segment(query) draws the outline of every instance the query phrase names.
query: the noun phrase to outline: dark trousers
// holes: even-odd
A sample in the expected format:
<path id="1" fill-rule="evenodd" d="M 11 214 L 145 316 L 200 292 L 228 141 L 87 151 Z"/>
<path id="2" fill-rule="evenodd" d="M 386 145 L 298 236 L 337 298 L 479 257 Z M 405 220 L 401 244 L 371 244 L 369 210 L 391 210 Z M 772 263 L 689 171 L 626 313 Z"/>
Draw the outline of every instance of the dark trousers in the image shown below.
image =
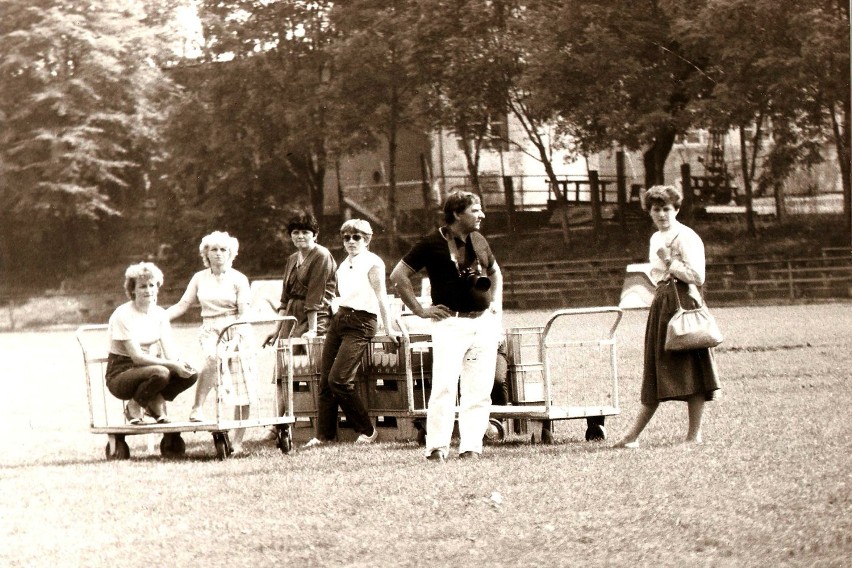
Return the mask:
<path id="1" fill-rule="evenodd" d="M 331 319 L 325 337 L 321 363 L 318 403 L 317 438 L 324 441 L 334 440 L 337 434 L 337 410 L 339 406 L 356 433 L 371 435 L 373 431 L 373 426 L 365 405 L 358 393 L 355 382 L 357 370 L 371 339 L 376 335 L 377 316 L 367 312 L 341 307 Z"/>
<path id="2" fill-rule="evenodd" d="M 172 372 L 167 368 L 161 365 L 135 366 L 130 358 L 110 353 L 106 375 L 106 381 L 108 389 L 117 399 L 126 400 L 133 399 L 144 407 L 159 393 L 166 401 L 173 401 L 177 395 L 191 387 L 197 381 L 197 374 L 184 378 Z"/>

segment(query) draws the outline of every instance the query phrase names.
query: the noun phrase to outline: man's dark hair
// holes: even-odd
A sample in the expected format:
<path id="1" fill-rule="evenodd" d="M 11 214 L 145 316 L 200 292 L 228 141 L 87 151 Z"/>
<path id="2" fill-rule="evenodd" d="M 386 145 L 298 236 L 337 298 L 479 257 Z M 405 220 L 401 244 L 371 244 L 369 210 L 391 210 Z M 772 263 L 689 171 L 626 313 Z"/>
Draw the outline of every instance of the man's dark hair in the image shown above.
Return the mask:
<path id="1" fill-rule="evenodd" d="M 317 220 L 313 214 L 306 212 L 301 212 L 290 219 L 287 226 L 287 231 L 289 235 L 295 230 L 305 230 L 313 232 L 314 236 L 318 235 L 319 225 Z"/>
<path id="2" fill-rule="evenodd" d="M 455 220 L 454 213 L 462 214 L 468 207 L 474 204 L 481 204 L 480 199 L 476 194 L 465 191 L 455 191 L 448 195 L 443 205 L 445 224 L 452 224 Z"/>

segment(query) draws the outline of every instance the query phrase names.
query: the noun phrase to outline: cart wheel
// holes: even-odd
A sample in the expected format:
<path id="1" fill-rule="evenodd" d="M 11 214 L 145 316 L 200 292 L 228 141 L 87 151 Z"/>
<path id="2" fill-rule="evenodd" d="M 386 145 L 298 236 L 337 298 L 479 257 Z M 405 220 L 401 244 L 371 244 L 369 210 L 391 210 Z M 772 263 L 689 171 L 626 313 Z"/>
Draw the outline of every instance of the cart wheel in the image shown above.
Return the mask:
<path id="1" fill-rule="evenodd" d="M 108 441 L 105 447 L 105 455 L 107 460 L 125 460 L 129 459 L 130 455 L 129 447 L 123 436 L 115 438 L 115 451 L 111 453 L 110 444 Z"/>
<path id="2" fill-rule="evenodd" d="M 163 457 L 172 458 L 182 457 L 185 455 L 186 447 L 185 443 L 179 433 L 167 433 L 162 436 L 160 447 L 160 452 Z"/>
<path id="3" fill-rule="evenodd" d="M 426 443 L 426 435 L 427 435 L 425 422 L 418 420 L 414 422 L 414 426 L 417 432 L 416 435 L 416 440 L 419 446 L 425 447 Z"/>
<path id="4" fill-rule="evenodd" d="M 483 440 L 490 442 L 499 442 L 505 440 L 505 429 L 502 422 L 499 420 L 494 418 L 490 418 L 488 427 Z"/>
<path id="5" fill-rule="evenodd" d="M 214 432 L 213 435 L 217 459 L 224 460 L 228 458 L 232 452 L 232 449 L 226 433 L 224 432 Z"/>
<path id="6" fill-rule="evenodd" d="M 606 439 L 606 430 L 604 426 L 605 420 L 605 416 L 600 416 L 596 417 L 587 417 L 587 429 L 585 435 L 586 441 L 601 441 Z"/>
<path id="7" fill-rule="evenodd" d="M 551 430 L 543 427 L 541 434 L 541 443 L 547 445 L 553 445 L 554 441 L 553 435 Z"/>
<path id="8" fill-rule="evenodd" d="M 285 454 L 289 453 L 292 449 L 292 433 L 289 427 L 276 427 L 277 437 L 277 447 Z"/>

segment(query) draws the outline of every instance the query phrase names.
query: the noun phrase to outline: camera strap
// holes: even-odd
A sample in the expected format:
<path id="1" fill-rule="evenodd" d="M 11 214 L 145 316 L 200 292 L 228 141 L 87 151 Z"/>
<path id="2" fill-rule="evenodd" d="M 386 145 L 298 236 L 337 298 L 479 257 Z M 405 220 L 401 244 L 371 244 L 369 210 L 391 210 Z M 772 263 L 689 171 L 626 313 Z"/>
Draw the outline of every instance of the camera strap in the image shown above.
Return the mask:
<path id="1" fill-rule="evenodd" d="M 450 257 L 460 275 L 462 270 L 459 263 L 459 248 L 456 243 L 455 237 L 451 230 L 447 227 L 442 227 L 438 230 L 447 243 Z M 478 232 L 474 232 L 469 235 L 473 246 L 476 259 L 482 270 L 487 270 L 487 256 L 484 261 L 484 254 L 477 245 L 477 238 L 484 240 Z"/>

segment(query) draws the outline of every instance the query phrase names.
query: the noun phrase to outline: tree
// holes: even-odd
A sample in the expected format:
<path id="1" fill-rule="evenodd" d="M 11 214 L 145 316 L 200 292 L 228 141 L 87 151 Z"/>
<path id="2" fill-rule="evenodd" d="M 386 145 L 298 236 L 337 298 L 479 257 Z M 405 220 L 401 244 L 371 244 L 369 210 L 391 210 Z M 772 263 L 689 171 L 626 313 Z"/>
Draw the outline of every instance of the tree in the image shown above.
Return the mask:
<path id="1" fill-rule="evenodd" d="M 842 59 L 835 50 L 843 43 L 826 39 L 840 30 L 824 11 L 824 2 L 783 0 L 761 1 L 728 0 L 724 2 L 708 2 L 697 7 L 691 2 L 689 13 L 681 16 L 678 26 L 680 36 L 691 51 L 703 53 L 710 62 L 705 69 L 714 80 L 713 92 L 694 107 L 706 122 L 720 128 L 735 128 L 740 134 L 740 162 L 746 201 L 748 232 L 756 235 L 752 202 L 755 180 L 776 190 L 777 211 L 783 214 L 783 181 L 796 165 L 811 165 L 822 159 L 821 141 L 827 139 L 829 117 L 837 116 L 838 85 L 844 80 L 823 79 L 814 74 L 814 69 L 839 71 L 829 61 Z M 848 56 L 847 52 L 845 74 L 846 94 L 848 98 Z M 825 49 L 827 41 L 832 49 Z"/>
<path id="2" fill-rule="evenodd" d="M 390 239 L 390 256 L 397 256 L 398 225 L 396 171 L 399 132 L 403 129 L 419 127 L 421 115 L 418 106 L 418 93 L 423 81 L 412 59 L 412 44 L 416 27 L 416 3 L 406 0 L 353 0 L 345 3 L 336 3 L 331 12 L 332 24 L 339 35 L 333 48 L 334 56 L 329 88 L 335 102 L 332 121 L 338 136 L 338 151 L 358 151 L 375 146 L 381 139 L 387 144 L 388 166 L 387 171 L 388 183 L 386 228 Z"/>
<path id="3" fill-rule="evenodd" d="M 507 136 L 494 125 L 506 121 L 508 89 L 506 66 L 513 63 L 504 58 L 498 39 L 506 32 L 505 3 L 481 0 L 468 0 L 448 4 L 442 0 L 429 0 L 419 3 L 419 23 L 416 28 L 413 59 L 420 71 L 424 84 L 421 101 L 427 118 L 434 128 L 447 129 L 457 136 L 463 149 L 473 191 L 480 194 L 479 165 L 482 149 L 490 143 L 502 145 L 508 143 Z"/>
<path id="4" fill-rule="evenodd" d="M 171 84 L 157 66 L 167 48 L 159 27 L 147 20 L 144 5 L 112 0 L 93 6 L 44 0 L 3 2 L 0 17 L 0 75 L 0 185 L 0 222 L 4 246 L 0 250 L 4 266 L 21 269 L 57 269 L 51 276 L 59 278 L 76 270 L 101 220 L 121 213 L 118 204 L 126 193 L 144 191 L 144 167 L 156 159 L 158 134 L 171 93 Z M 9 255 L 12 248 L 28 254 Z M 52 246 L 38 246 L 38 242 L 50 242 Z"/>
<path id="5" fill-rule="evenodd" d="M 849 176 L 852 165 L 852 150 L 850 144 L 852 133 L 852 89 L 850 83 L 850 6 L 847 0 L 812 0 L 806 3 L 808 10 L 797 9 L 796 13 L 809 16 L 809 22 L 799 30 L 804 36 L 802 42 L 802 66 L 803 78 L 809 95 L 802 100 L 812 102 L 806 115 L 811 123 L 820 126 L 830 133 L 828 138 L 833 142 L 841 172 L 847 242 L 852 243 L 852 181 Z"/>
<path id="6" fill-rule="evenodd" d="M 252 81 L 262 85 L 262 89 L 254 93 L 258 100 L 246 101 L 247 105 L 255 104 L 256 112 L 265 124 L 274 125 L 277 135 L 271 157 L 303 184 L 308 207 L 319 217 L 323 216 L 324 182 L 331 143 L 327 120 L 329 101 L 324 88 L 329 76 L 330 55 L 329 48 L 335 33 L 329 22 L 331 1 L 256 2 L 223 2 L 208 0 L 200 5 L 207 35 L 207 60 L 217 60 L 225 56 L 252 62 L 234 70 L 240 73 L 252 73 Z"/>
<path id="7" fill-rule="evenodd" d="M 171 124 L 169 142 L 172 150 L 167 170 L 169 188 L 188 202 L 208 211 L 202 225 L 232 230 L 252 253 L 250 267 L 261 271 L 278 267 L 274 261 L 289 242 L 280 225 L 294 210 L 311 209 L 322 223 L 324 211 L 324 180 L 327 167 L 330 131 L 325 116 L 329 104 L 322 89 L 328 73 L 327 46 L 332 34 L 327 17 L 327 2 L 280 2 L 267 3 L 237 2 L 204 2 L 198 6 L 205 39 L 199 60 L 184 61 L 171 72 L 185 88 L 186 98 Z M 178 226 L 172 240 L 179 246 L 188 238 Z"/>
<path id="8" fill-rule="evenodd" d="M 664 182 L 664 167 L 677 134 L 684 132 L 693 122 L 688 105 L 708 88 L 708 79 L 701 69 L 702 61 L 685 57 L 670 25 L 676 13 L 669 2 L 650 0 L 628 0 L 604 1 L 570 0 L 557 5 L 549 1 L 533 2 L 528 38 L 531 45 L 528 63 L 536 95 L 559 116 L 563 132 L 575 139 L 581 152 L 585 155 L 610 148 L 614 141 L 627 149 L 642 149 L 646 186 Z"/>

